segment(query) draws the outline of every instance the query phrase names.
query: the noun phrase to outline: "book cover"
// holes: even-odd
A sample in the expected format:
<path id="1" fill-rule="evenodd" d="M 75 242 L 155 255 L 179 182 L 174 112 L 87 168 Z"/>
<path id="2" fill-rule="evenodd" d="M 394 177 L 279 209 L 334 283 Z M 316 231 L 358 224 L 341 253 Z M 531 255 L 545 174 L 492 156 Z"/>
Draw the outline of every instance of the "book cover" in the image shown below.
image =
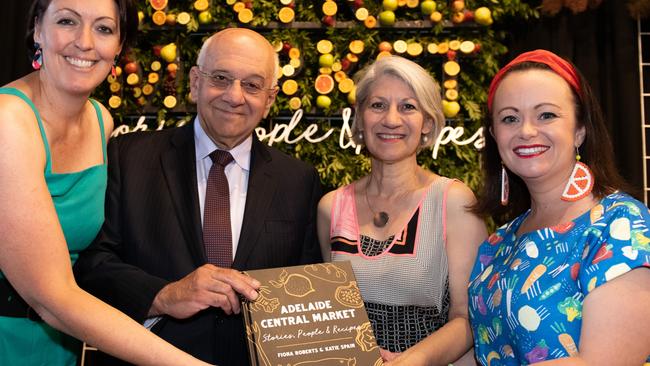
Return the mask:
<path id="1" fill-rule="evenodd" d="M 243 310 L 251 364 L 255 366 L 378 366 L 383 364 L 355 277 L 349 262 L 334 262 L 270 269 L 246 271 L 249 275 L 262 282 L 258 297 L 255 301 L 244 301 Z"/>

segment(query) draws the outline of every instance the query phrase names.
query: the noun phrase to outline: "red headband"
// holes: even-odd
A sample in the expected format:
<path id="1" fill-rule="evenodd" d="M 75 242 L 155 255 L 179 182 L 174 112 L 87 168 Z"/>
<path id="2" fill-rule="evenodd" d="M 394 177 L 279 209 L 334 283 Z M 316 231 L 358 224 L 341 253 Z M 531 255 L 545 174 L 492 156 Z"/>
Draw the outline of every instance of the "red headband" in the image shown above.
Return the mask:
<path id="1" fill-rule="evenodd" d="M 496 90 L 507 71 L 516 65 L 525 62 L 534 62 L 543 64 L 548 66 L 557 74 L 563 78 L 580 97 L 582 97 L 579 80 L 576 70 L 571 64 L 562 58 L 551 52 L 546 50 L 539 49 L 521 54 L 497 72 L 492 81 L 489 88 L 487 105 L 490 112 Z"/>

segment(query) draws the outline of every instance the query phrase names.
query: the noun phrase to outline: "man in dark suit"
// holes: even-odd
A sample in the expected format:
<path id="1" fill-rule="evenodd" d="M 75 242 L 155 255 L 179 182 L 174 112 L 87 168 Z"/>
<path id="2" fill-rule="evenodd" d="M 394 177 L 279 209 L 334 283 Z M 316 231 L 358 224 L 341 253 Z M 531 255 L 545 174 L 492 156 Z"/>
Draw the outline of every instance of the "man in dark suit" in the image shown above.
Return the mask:
<path id="1" fill-rule="evenodd" d="M 277 55 L 267 40 L 254 31 L 234 28 L 220 31 L 207 40 L 200 51 L 197 64 L 190 71 L 191 94 L 197 103 L 198 114 L 193 124 L 169 130 L 129 134 L 118 138 L 109 145 L 109 178 L 106 206 L 106 221 L 97 239 L 80 257 L 75 266 L 75 274 L 82 287 L 146 325 L 153 323 L 152 330 L 166 340 L 201 359 L 224 366 L 249 364 L 239 298 L 256 299 L 259 283 L 239 271 L 317 262 L 321 260 L 315 225 L 316 206 L 321 195 L 320 181 L 314 168 L 261 143 L 253 134 L 254 129 L 268 113 L 277 92 L 276 77 L 278 69 Z M 229 189 L 230 239 L 227 250 L 231 267 L 210 264 L 204 243 L 205 232 L 214 215 L 223 213 L 204 202 L 209 194 L 212 163 L 210 155 L 215 149 L 229 152 L 233 159 L 223 167 Z M 116 360 L 104 360 L 102 364 L 117 364 Z"/>

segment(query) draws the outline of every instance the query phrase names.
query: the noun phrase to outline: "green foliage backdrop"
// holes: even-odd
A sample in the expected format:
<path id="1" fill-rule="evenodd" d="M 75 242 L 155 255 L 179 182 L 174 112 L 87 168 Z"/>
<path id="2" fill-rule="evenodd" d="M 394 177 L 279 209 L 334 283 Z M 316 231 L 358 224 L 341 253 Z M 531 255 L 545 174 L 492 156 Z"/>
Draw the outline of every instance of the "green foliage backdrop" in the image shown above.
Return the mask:
<path id="1" fill-rule="evenodd" d="M 377 58 L 381 41 L 393 46 L 392 53 L 413 59 L 429 71 L 440 83 L 454 78 L 461 111 L 448 115 L 447 125 L 466 127 L 465 139 L 479 129 L 489 81 L 497 70 L 499 57 L 508 51 L 502 43 L 506 35 L 503 25 L 511 19 L 526 19 L 538 16 L 537 11 L 523 0 L 435 0 L 435 7 L 442 19 L 434 19 L 421 8 L 423 0 L 261 0 L 176 0 L 138 0 L 141 21 L 137 44 L 118 63 L 120 70 L 118 77 L 109 77 L 104 86 L 98 88 L 95 97 L 110 106 L 117 125 L 134 125 L 140 116 L 145 116 L 149 128 L 170 127 L 190 121 L 196 111 L 189 95 L 187 72 L 194 64 L 202 41 L 217 30 L 233 26 L 253 28 L 263 34 L 277 47 L 282 66 L 293 64 L 293 74 L 281 76 L 278 82 L 282 87 L 288 79 L 294 80 L 299 88 L 292 96 L 280 91 L 268 119 L 261 123 L 268 131 L 277 123 L 287 123 L 298 103 L 306 114 L 293 132 L 293 138 L 312 123 L 318 124 L 320 131 L 336 130 L 329 138 L 317 144 L 302 141 L 296 145 L 280 144 L 275 146 L 314 165 L 327 188 L 334 188 L 358 178 L 369 170 L 369 160 L 362 154 L 356 155 L 352 149 L 341 150 L 338 139 L 341 123 L 341 110 L 350 106 L 350 96 L 335 87 L 327 96 L 331 102 L 328 107 L 318 107 L 316 101 L 319 94 L 313 85 L 318 74 L 342 70 L 338 77 L 352 78 L 354 73 Z M 460 179 L 476 189 L 479 183 L 478 168 L 478 153 L 472 145 L 461 146 L 449 144 L 440 149 L 437 159 L 433 159 L 430 149 L 421 152 L 417 159 L 421 164 L 443 175 Z M 334 65 L 320 66 L 317 45 L 320 40 L 330 40 L 333 46 Z M 460 72 L 452 77 L 443 71 L 445 62 L 455 60 L 460 67 Z M 393 6 L 396 23 L 386 25 L 379 14 Z M 488 21 L 476 18 L 475 9 L 488 7 L 491 17 Z M 352 40 L 363 41 L 363 52 L 352 53 L 349 46 Z M 287 24 L 280 21 L 279 13 L 292 13 L 284 7 L 290 7 L 295 17 Z M 397 41 L 420 45 L 421 53 L 416 46 L 406 52 L 397 46 Z M 474 46 L 469 53 L 457 49 L 461 41 L 470 41 Z M 369 16 L 379 20 L 375 26 L 367 19 L 359 8 L 365 8 Z M 326 1 L 330 13 L 334 2 L 336 13 L 329 17 L 323 12 Z M 290 59 L 299 53 L 298 62 Z"/>

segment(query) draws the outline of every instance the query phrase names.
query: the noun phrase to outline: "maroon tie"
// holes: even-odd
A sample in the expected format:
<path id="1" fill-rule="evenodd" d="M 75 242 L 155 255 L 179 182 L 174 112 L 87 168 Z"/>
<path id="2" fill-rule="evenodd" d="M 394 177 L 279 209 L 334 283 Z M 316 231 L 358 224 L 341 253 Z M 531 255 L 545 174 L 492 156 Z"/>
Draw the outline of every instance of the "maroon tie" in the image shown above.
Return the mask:
<path id="1" fill-rule="evenodd" d="M 229 268 L 232 263 L 232 239 L 230 217 L 229 186 L 226 176 L 224 172 L 224 167 L 234 160 L 229 152 L 221 150 L 215 150 L 210 154 L 213 164 L 210 170 L 207 183 L 204 210 L 203 237 L 206 254 L 208 262 L 217 266 Z"/>

